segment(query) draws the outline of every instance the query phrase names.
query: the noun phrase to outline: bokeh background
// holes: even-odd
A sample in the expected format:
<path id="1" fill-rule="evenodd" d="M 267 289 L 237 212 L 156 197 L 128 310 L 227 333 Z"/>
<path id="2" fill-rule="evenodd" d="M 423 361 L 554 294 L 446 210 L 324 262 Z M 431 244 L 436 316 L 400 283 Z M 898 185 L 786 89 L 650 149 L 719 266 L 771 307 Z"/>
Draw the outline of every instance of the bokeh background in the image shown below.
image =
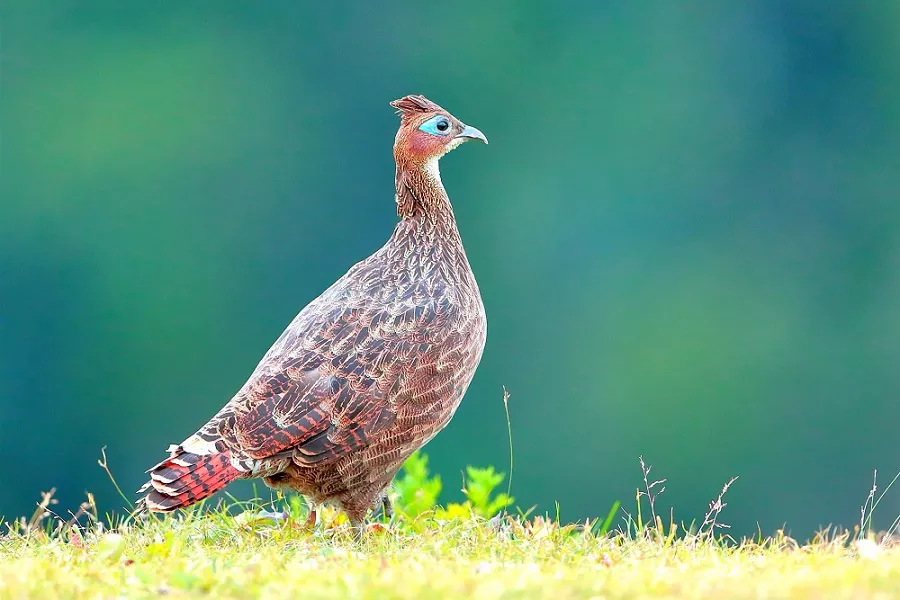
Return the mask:
<path id="1" fill-rule="evenodd" d="M 502 386 L 509 388 L 516 462 L 512 489 L 520 505 L 554 513 L 557 500 L 564 520 L 604 515 L 616 498 L 632 509 L 641 453 L 668 485 L 659 503 L 685 521 L 701 516 L 728 477 L 739 474 L 722 517 L 738 534 L 785 525 L 800 537 L 827 523 L 853 525 L 877 467 L 883 484 L 900 468 L 900 197 L 900 2 L 731 2 L 464 1 L 451 3 L 129 2 L 4 2 L 0 15 L 2 142 L 0 218 L 0 515 L 29 514 L 40 492 L 57 486 L 61 510 L 77 506 L 89 489 L 107 510 L 123 506 L 96 460 L 106 445 L 112 470 L 127 491 L 136 490 L 148 468 L 228 400 L 295 313 L 353 264 L 385 242 L 395 222 L 391 144 L 398 121 L 387 102 L 407 93 L 424 93 L 488 135 L 491 146 L 466 146 L 443 160 L 443 174 L 489 315 L 489 338 L 482 365 L 452 425 L 426 448 L 445 483 L 444 501 L 459 499 L 459 472 L 467 465 L 508 465 Z M 888 495 L 875 525 L 886 526 L 900 511 L 900 500 Z"/>

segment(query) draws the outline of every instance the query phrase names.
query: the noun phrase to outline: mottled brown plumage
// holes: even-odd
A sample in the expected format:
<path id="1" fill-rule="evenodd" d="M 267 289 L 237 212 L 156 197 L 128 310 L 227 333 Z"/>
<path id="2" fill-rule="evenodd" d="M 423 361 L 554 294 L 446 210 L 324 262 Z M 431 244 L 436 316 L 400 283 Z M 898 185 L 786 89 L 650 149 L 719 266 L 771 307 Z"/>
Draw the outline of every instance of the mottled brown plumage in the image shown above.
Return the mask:
<path id="1" fill-rule="evenodd" d="M 478 130 L 465 125 L 422 96 L 407 96 L 392 103 L 402 120 L 395 142 L 397 211 L 401 218 L 387 244 L 359 263 L 301 311 L 261 360 L 245 385 L 206 425 L 179 445 L 170 447 L 170 457 L 149 470 L 150 480 L 142 489 L 144 506 L 155 511 L 169 511 L 195 503 L 239 478 L 262 477 L 269 486 L 289 488 L 307 496 L 313 503 L 336 502 L 355 524 L 379 501 L 405 459 L 449 423 L 470 382 L 481 357 L 486 337 L 486 320 L 480 294 L 460 238 L 451 204 L 442 184 L 437 165 L 440 157 L 469 138 L 487 141 Z"/>

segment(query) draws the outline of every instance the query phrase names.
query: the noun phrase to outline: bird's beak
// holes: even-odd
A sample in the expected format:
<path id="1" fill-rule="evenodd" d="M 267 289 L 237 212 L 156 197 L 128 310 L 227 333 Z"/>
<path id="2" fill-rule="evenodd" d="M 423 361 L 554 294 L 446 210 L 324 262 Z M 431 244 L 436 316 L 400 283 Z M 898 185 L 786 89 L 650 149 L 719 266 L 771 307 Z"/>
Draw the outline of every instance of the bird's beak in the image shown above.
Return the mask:
<path id="1" fill-rule="evenodd" d="M 463 131 L 458 134 L 455 138 L 462 138 L 464 142 L 470 139 L 475 140 L 479 140 L 488 145 L 488 141 L 485 135 L 478 129 L 474 127 L 465 125 Z"/>

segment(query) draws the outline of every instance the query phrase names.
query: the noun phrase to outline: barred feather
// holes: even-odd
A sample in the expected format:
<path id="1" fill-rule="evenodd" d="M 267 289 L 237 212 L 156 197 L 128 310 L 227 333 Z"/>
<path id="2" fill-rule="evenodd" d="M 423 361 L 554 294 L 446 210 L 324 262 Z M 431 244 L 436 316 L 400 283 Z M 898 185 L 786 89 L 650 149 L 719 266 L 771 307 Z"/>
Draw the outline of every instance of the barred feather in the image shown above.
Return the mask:
<path id="1" fill-rule="evenodd" d="M 149 470 L 150 479 L 141 490 L 148 492 L 143 501 L 145 506 L 152 511 L 166 512 L 191 505 L 208 497 L 244 474 L 232 465 L 229 452 L 217 453 L 203 456 L 185 452 L 170 457 Z"/>

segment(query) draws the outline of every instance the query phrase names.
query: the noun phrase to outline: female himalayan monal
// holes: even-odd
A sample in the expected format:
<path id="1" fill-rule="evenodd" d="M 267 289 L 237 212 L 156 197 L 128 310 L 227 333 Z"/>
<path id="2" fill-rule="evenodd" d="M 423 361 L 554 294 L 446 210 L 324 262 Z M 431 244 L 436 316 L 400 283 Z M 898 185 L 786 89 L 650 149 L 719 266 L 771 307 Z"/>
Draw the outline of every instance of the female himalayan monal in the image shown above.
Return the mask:
<path id="1" fill-rule="evenodd" d="M 237 479 L 261 478 L 271 487 L 293 490 L 307 497 L 314 520 L 316 505 L 328 502 L 338 505 L 353 524 L 360 527 L 368 511 L 382 501 L 386 514 L 392 511 L 386 490 L 404 461 L 450 422 L 478 366 L 486 340 L 486 319 L 481 297 L 458 231 L 453 209 L 440 177 L 438 161 L 446 153 L 468 140 L 488 141 L 482 133 L 422 96 L 411 95 L 392 102 L 402 120 L 394 143 L 396 199 L 399 222 L 385 245 L 352 268 L 319 296 L 302 309 L 261 360 L 245 384 L 215 416 L 182 443 L 169 448 L 170 456 L 149 470 L 150 480 L 141 489 L 143 506 L 152 511 L 165 512 L 192 505 Z"/>

